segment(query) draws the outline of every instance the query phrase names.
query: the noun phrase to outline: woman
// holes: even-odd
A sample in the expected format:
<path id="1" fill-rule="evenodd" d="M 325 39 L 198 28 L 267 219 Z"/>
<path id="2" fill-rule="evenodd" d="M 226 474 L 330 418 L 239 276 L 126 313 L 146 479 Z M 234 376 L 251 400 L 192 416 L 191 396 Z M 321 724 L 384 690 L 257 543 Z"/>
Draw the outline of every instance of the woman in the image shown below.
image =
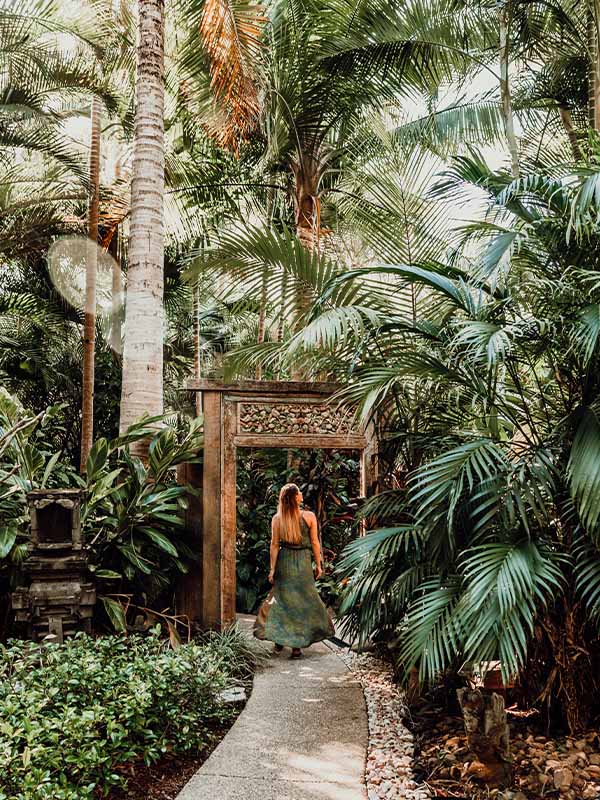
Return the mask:
<path id="1" fill-rule="evenodd" d="M 334 628 L 326 609 L 317 592 L 314 581 L 322 575 L 321 557 L 316 516 L 312 512 L 301 510 L 303 495 L 296 484 L 287 484 L 280 490 L 278 512 L 273 518 L 271 527 L 270 566 L 269 580 L 274 586 L 259 611 L 253 632 L 257 638 L 273 641 L 277 653 L 287 646 L 292 648 L 291 658 L 301 658 L 302 648 L 333 635 Z M 314 578 L 311 562 L 311 549 L 316 566 Z"/>

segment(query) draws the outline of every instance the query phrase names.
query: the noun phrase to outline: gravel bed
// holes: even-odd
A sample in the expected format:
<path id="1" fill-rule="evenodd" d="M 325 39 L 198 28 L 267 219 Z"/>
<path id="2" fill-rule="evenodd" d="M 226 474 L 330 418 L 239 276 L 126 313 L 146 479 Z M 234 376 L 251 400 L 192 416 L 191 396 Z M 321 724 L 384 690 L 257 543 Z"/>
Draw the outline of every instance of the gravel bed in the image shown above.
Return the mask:
<path id="1" fill-rule="evenodd" d="M 384 662 L 371 654 L 357 654 L 347 651 L 338 650 L 338 655 L 359 680 L 362 686 L 367 705 L 369 737 L 365 776 L 369 800 L 429 800 L 431 794 L 426 786 L 417 784 L 413 774 L 413 763 L 415 748 L 414 737 L 404 724 L 404 720 L 410 716 L 402 692 L 394 682 L 391 668 Z"/>

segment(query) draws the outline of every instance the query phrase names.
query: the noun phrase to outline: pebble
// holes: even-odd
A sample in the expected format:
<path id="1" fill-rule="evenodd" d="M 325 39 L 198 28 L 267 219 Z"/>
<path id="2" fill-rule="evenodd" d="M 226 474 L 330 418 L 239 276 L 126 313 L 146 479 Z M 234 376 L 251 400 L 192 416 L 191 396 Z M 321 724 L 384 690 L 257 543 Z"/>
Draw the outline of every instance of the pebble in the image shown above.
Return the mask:
<path id="1" fill-rule="evenodd" d="M 429 785 L 417 782 L 413 770 L 416 755 L 414 736 L 404 723 L 411 716 L 403 692 L 394 681 L 391 668 L 376 656 L 337 650 L 338 654 L 361 683 L 367 706 L 369 737 L 365 776 L 368 800 L 431 800 L 433 795 Z M 513 789 L 492 791 L 484 796 L 501 800 L 529 800 L 533 797 L 555 797 L 561 800 L 600 800 L 600 733 L 592 730 L 585 738 L 566 737 L 557 739 L 515 731 L 511 744 L 516 768 Z M 421 751 L 419 760 L 432 761 L 438 778 L 455 780 L 464 787 L 464 778 L 469 766 L 463 727 L 451 718 L 439 722 L 434 726 L 437 733 Z M 473 791 L 472 797 L 483 797 L 483 793 Z"/>
<path id="2" fill-rule="evenodd" d="M 367 706 L 369 737 L 365 776 L 368 800 L 428 800 L 433 796 L 428 788 L 415 780 L 412 768 L 415 750 L 414 737 L 405 725 L 404 720 L 410 717 L 403 693 L 394 681 L 391 668 L 375 656 L 368 654 L 359 654 L 337 650 L 338 654 L 361 683 Z"/>

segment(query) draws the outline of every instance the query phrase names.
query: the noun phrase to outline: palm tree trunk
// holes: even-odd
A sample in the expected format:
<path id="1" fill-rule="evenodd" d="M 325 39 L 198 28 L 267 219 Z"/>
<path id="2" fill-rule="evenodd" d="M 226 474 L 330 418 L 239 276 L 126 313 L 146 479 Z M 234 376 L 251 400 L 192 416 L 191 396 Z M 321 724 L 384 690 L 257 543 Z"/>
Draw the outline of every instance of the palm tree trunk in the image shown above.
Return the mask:
<path id="1" fill-rule="evenodd" d="M 163 361 L 164 217 L 163 203 L 164 197 L 164 0 L 138 0 L 139 13 L 135 110 L 128 279 L 127 284 L 120 427 L 121 432 L 145 414 L 158 415 L 163 414 Z M 142 456 L 145 449 L 142 445 L 139 451 Z"/>
<path id="2" fill-rule="evenodd" d="M 295 186 L 294 190 L 296 213 L 296 233 L 303 246 L 312 251 L 319 248 L 320 219 L 319 180 L 317 161 L 313 156 L 304 154 L 301 158 L 298 165 L 294 165 Z M 294 328 L 295 332 L 300 329 L 309 310 L 312 299 L 309 287 L 304 287 L 299 290 L 296 298 Z M 308 376 L 306 370 L 300 367 L 295 367 L 292 372 L 292 379 L 297 380 L 305 380 Z"/>
<path id="3" fill-rule="evenodd" d="M 199 309 L 199 287 L 197 283 L 193 286 L 193 328 L 194 350 L 194 379 L 199 382 L 201 375 L 200 336 Z M 195 407 L 196 413 L 199 417 L 202 412 L 202 392 L 195 392 Z"/>
<path id="4" fill-rule="evenodd" d="M 590 0 L 587 23 L 589 60 L 588 79 L 589 86 L 588 95 L 588 108 L 590 125 L 595 131 L 600 131 L 600 33 L 599 29 L 600 23 L 600 0 Z"/>
<path id="5" fill-rule="evenodd" d="M 263 273 L 261 284 L 261 295 L 259 313 L 257 337 L 257 343 L 262 344 L 265 338 L 266 320 L 267 284 L 266 269 Z M 268 191 L 267 200 L 267 223 L 270 231 L 272 227 L 274 199 L 274 190 L 271 186 Z M 263 370 L 262 364 L 258 364 L 256 368 L 255 375 L 256 380 L 262 380 Z"/>
<path id="6" fill-rule="evenodd" d="M 315 159 L 311 156 L 304 156 L 300 164 L 294 168 L 295 182 L 296 229 L 298 237 L 304 246 L 312 251 L 319 245 L 319 204 L 318 189 L 319 177 Z"/>
<path id="7" fill-rule="evenodd" d="M 113 258 L 111 278 L 111 314 L 110 343 L 112 348 L 115 353 L 120 353 L 122 344 L 121 329 L 121 319 L 122 295 L 123 290 L 122 281 L 121 264 L 122 260 L 121 245 L 121 235 L 118 227 L 113 236 L 112 244 L 114 245 L 112 254 Z"/>
<path id="8" fill-rule="evenodd" d="M 565 131 L 570 143 L 573 157 L 575 161 L 580 161 L 583 157 L 576 130 L 573 124 L 572 116 L 569 109 L 566 107 L 561 105 L 559 108 L 559 114 Z"/>
<path id="9" fill-rule="evenodd" d="M 266 270 L 263 274 L 261 289 L 261 294 L 257 336 L 257 343 L 262 344 L 265 338 L 266 318 L 266 309 L 265 311 L 267 296 L 267 285 Z M 263 368 L 260 362 L 255 369 L 255 380 L 262 380 L 263 374 Z"/>
<path id="10" fill-rule="evenodd" d="M 500 8 L 499 25 L 499 34 L 500 44 L 499 48 L 500 62 L 500 86 L 501 102 L 505 131 L 511 158 L 511 170 L 514 178 L 519 178 L 519 161 L 518 146 L 514 128 L 514 119 L 510 89 L 509 76 L 510 41 L 509 35 L 510 25 L 510 0 L 505 0 Z"/>
<path id="11" fill-rule="evenodd" d="M 101 118 L 100 101 L 94 96 L 91 102 L 91 127 L 89 169 L 88 232 L 89 243 L 87 248 L 86 269 L 86 290 L 84 316 L 84 334 L 82 392 L 82 416 L 80 462 L 80 472 L 84 471 L 88 455 L 92 446 L 93 436 L 95 357 L 97 253 L 99 218 L 100 158 Z"/>

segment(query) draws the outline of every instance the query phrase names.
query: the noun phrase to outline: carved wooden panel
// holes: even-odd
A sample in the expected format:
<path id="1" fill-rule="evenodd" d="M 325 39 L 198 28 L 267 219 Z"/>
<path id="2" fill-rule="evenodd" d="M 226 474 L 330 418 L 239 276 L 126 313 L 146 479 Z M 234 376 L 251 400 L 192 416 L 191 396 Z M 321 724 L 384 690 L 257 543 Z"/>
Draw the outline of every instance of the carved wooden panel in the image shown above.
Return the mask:
<path id="1" fill-rule="evenodd" d="M 240 403 L 239 418 L 239 433 L 247 433 L 291 435 L 299 434 L 330 435 L 350 434 L 358 431 L 352 415 L 349 411 L 330 404 L 274 403 Z"/>

